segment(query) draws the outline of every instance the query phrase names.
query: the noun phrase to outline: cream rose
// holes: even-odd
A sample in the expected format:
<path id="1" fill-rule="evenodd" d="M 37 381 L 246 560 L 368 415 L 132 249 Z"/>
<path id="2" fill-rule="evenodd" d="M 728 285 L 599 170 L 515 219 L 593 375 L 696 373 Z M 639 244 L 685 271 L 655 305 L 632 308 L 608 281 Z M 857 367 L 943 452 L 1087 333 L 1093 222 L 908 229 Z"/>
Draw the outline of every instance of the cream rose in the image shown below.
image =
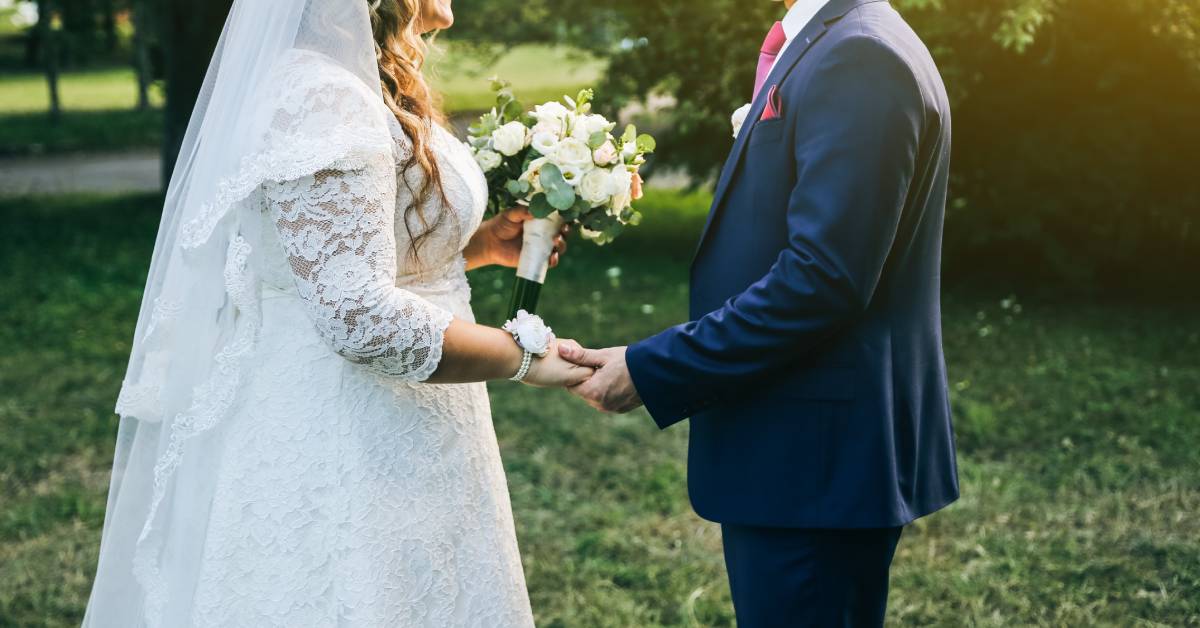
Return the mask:
<path id="1" fill-rule="evenodd" d="M 606 132 L 610 129 L 610 124 L 603 116 L 592 114 L 579 117 L 575 120 L 574 128 L 572 130 L 572 136 L 584 142 L 588 141 L 593 134 L 600 132 Z"/>
<path id="2" fill-rule="evenodd" d="M 538 193 L 544 191 L 540 181 L 540 172 L 542 167 L 548 162 L 548 158 L 542 157 L 531 161 L 525 172 L 521 175 L 520 179 L 529 182 L 533 193 Z"/>
<path id="3" fill-rule="evenodd" d="M 526 146 L 528 141 L 528 129 L 520 122 L 514 121 L 506 124 L 495 130 L 492 135 L 493 146 L 496 151 L 507 156 L 514 156 Z"/>
<path id="4" fill-rule="evenodd" d="M 573 166 L 583 169 L 589 169 L 593 166 L 591 150 L 586 143 L 576 138 L 571 137 L 560 142 L 553 157 L 554 163 L 559 166 Z"/>
<path id="5" fill-rule="evenodd" d="M 497 167 L 502 163 L 502 159 L 501 155 L 494 151 L 485 149 L 477 152 L 474 156 L 476 162 L 485 173 L 490 171 Z"/>
<path id="6" fill-rule="evenodd" d="M 556 125 L 556 128 L 561 128 L 561 124 L 565 119 L 569 112 L 565 106 L 556 101 L 551 101 L 535 107 L 532 114 L 539 124 L 543 123 Z"/>
<path id="7" fill-rule="evenodd" d="M 607 202 L 610 196 L 611 174 L 606 170 L 597 168 L 587 173 L 582 179 L 577 187 L 579 196 L 594 207 Z"/>

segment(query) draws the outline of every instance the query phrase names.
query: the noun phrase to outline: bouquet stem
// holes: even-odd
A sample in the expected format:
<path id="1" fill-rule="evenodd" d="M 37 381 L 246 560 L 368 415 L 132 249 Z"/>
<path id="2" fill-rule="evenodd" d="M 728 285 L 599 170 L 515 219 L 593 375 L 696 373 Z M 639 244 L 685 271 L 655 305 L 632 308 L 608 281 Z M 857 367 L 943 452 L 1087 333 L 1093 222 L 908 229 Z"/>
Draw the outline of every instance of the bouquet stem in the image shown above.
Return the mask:
<path id="1" fill-rule="evenodd" d="M 514 318 L 518 310 L 523 309 L 530 313 L 535 313 L 541 289 L 544 283 L 553 249 L 553 242 L 565 222 L 556 211 L 548 217 L 527 221 L 524 226 L 522 250 L 516 274 L 508 315 L 509 320 Z"/>

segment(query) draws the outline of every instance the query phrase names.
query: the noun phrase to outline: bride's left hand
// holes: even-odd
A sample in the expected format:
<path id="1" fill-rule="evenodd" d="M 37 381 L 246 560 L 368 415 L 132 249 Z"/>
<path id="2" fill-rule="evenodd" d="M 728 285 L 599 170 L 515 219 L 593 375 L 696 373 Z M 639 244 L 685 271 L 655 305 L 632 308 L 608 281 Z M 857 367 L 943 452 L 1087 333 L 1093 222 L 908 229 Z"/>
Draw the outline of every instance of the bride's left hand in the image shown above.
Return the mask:
<path id="1" fill-rule="evenodd" d="M 524 223 L 534 218 L 527 208 L 517 207 L 506 211 L 482 223 L 472 238 L 464 252 L 469 268 L 476 268 L 492 264 L 515 268 L 518 264 L 521 250 Z M 569 226 L 565 224 L 560 234 L 554 239 L 554 248 L 550 258 L 550 267 L 556 266 L 567 249 L 566 236 L 569 232 Z"/>

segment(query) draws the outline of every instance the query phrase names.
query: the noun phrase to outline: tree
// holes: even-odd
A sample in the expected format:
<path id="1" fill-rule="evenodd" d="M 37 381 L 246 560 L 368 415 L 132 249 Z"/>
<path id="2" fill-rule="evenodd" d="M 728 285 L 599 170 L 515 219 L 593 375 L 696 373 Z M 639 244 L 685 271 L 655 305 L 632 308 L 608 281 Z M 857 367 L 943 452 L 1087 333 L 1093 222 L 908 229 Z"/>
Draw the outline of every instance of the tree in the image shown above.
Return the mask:
<path id="1" fill-rule="evenodd" d="M 164 45 L 166 90 L 166 102 L 164 116 L 163 181 L 169 181 L 182 143 L 193 108 L 203 83 L 208 65 L 232 4 L 232 0 L 213 0 L 198 3 L 179 0 L 163 0 L 161 41 Z"/>
<path id="2" fill-rule="evenodd" d="M 1200 103 L 1200 0 L 983 0 L 968 3 L 939 0 L 892 0 L 933 51 L 951 94 L 954 116 L 953 201 L 946 226 L 949 274 L 962 267 L 1000 273 L 1055 274 L 1081 284 L 1096 280 L 1138 285 L 1146 275 L 1170 275 L 1184 264 L 1200 265 L 1200 243 L 1195 226 L 1200 218 L 1200 180 L 1191 171 L 1200 160 L 1200 126 L 1193 122 Z M 759 45 L 768 25 L 782 15 L 782 5 L 764 0 L 612 0 L 602 3 L 538 0 L 458 0 L 479 16 L 468 16 L 466 34 L 487 38 L 486 24 L 501 36 L 556 38 L 586 47 L 609 61 L 609 69 L 597 96 L 610 113 L 625 103 L 659 93 L 673 96 L 676 104 L 664 112 L 656 130 L 659 162 L 685 167 L 701 181 L 711 178 L 731 148 L 730 113 L 749 99 Z M 521 24 L 520 15 L 539 16 L 537 24 Z"/>
<path id="3" fill-rule="evenodd" d="M 151 72 L 149 54 L 149 44 L 148 40 L 151 34 L 151 26 L 152 20 L 149 14 L 149 0 L 132 0 L 132 17 L 134 26 L 133 43 L 133 63 L 137 85 L 137 108 L 141 111 L 149 110 L 149 86 L 151 82 Z"/>
<path id="4" fill-rule="evenodd" d="M 60 55 L 58 30 L 54 24 L 57 6 L 53 0 L 38 0 L 38 20 L 36 26 L 41 56 L 49 94 L 49 114 L 52 120 L 56 122 L 61 118 L 61 102 L 59 92 L 59 67 Z"/>

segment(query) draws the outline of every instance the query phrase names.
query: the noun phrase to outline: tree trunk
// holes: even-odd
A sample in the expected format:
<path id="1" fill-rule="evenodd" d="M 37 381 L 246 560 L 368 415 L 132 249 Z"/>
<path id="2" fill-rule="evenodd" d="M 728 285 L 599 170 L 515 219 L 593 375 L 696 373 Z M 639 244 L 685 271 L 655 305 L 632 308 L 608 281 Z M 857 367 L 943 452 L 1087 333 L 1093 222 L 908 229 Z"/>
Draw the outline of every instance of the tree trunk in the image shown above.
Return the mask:
<path id="1" fill-rule="evenodd" d="M 56 3 L 51 0 L 38 0 L 38 21 L 37 26 L 42 56 L 42 61 L 49 93 L 49 114 L 52 121 L 57 122 L 61 116 L 61 105 L 59 91 L 59 58 L 60 52 L 58 44 L 59 37 L 52 24 Z"/>
<path id="2" fill-rule="evenodd" d="M 166 104 L 164 114 L 164 139 L 162 151 L 162 180 L 166 183 L 170 180 L 195 102 L 202 86 L 209 62 L 233 0 L 210 0 L 203 2 L 185 2 L 181 0 L 164 0 L 162 8 L 162 35 L 160 39 L 165 49 Z"/>
<path id="3" fill-rule="evenodd" d="M 148 93 L 151 80 L 150 73 L 148 44 L 147 40 L 149 20 L 147 4 L 149 0 L 132 0 L 132 16 L 134 28 L 133 43 L 134 47 L 133 56 L 138 95 L 137 107 L 140 112 L 149 109 L 150 105 Z"/>
<path id="4" fill-rule="evenodd" d="M 102 23 L 104 32 L 106 53 L 112 54 L 116 51 L 118 44 L 118 37 L 116 23 L 116 8 L 114 0 L 104 0 L 102 4 Z"/>

